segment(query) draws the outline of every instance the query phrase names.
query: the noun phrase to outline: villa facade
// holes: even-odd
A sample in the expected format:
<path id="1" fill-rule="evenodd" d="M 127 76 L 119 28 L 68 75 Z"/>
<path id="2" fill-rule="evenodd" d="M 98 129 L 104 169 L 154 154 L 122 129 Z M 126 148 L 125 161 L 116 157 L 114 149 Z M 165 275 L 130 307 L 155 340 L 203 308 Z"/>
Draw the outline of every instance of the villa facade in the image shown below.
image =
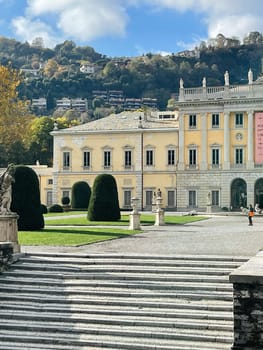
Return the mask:
<path id="1" fill-rule="evenodd" d="M 253 82 L 253 73 L 249 71 L 247 85 L 230 85 L 228 72 L 225 76 L 225 86 L 207 87 L 205 77 L 200 88 L 185 88 L 181 79 L 176 111 L 143 113 L 139 112 L 125 112 L 67 129 L 53 131 L 54 144 L 53 191 L 53 203 L 59 203 L 64 195 L 70 196 L 72 186 L 77 181 L 87 181 L 92 188 L 95 177 L 102 173 L 110 173 L 115 177 L 118 188 L 120 207 L 129 210 L 131 197 L 139 197 L 141 210 L 151 210 L 154 196 L 158 189 L 162 191 L 163 207 L 167 210 L 205 210 L 209 204 L 214 211 L 224 209 L 236 210 L 251 203 L 263 207 L 263 82 L 260 78 Z"/>

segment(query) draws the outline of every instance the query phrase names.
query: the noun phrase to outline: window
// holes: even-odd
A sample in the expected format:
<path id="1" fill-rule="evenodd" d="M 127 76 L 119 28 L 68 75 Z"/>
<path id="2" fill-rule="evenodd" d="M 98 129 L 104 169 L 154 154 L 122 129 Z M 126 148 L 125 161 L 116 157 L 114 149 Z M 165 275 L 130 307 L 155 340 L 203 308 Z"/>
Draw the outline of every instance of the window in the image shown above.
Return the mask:
<path id="1" fill-rule="evenodd" d="M 51 206 L 53 204 L 52 199 L 52 191 L 47 191 L 46 196 L 46 200 L 47 206 Z"/>
<path id="2" fill-rule="evenodd" d="M 111 165 L 111 151 L 104 151 L 104 167 L 110 167 Z"/>
<path id="3" fill-rule="evenodd" d="M 219 128 L 219 114 L 212 114 L 212 128 Z"/>
<path id="4" fill-rule="evenodd" d="M 238 165 L 242 165 L 243 163 L 243 149 L 241 148 L 236 148 L 235 151 L 235 164 Z"/>
<path id="5" fill-rule="evenodd" d="M 189 190 L 189 207 L 196 207 L 196 191 L 194 190 Z"/>
<path id="6" fill-rule="evenodd" d="M 189 152 L 189 167 L 196 167 L 196 149 L 190 149 Z"/>
<path id="7" fill-rule="evenodd" d="M 152 166 L 153 164 L 153 150 L 147 150 L 146 153 L 146 165 L 148 166 Z"/>
<path id="8" fill-rule="evenodd" d="M 189 115 L 189 128 L 196 128 L 196 115 Z"/>
<path id="9" fill-rule="evenodd" d="M 243 114 L 241 113 L 236 113 L 235 118 L 235 126 L 236 128 L 240 128 L 243 127 Z"/>
<path id="10" fill-rule="evenodd" d="M 68 190 L 63 190 L 62 193 L 62 197 L 70 197 L 70 191 Z"/>
<path id="11" fill-rule="evenodd" d="M 146 203 L 146 207 L 150 209 L 152 207 L 153 191 L 151 190 L 146 190 L 146 194 L 145 199 Z"/>
<path id="12" fill-rule="evenodd" d="M 212 166 L 216 167 L 219 166 L 219 149 L 212 149 Z"/>
<path id="13" fill-rule="evenodd" d="M 126 150 L 125 153 L 125 168 L 130 168 L 132 164 L 132 151 L 130 150 Z"/>
<path id="14" fill-rule="evenodd" d="M 53 179 L 48 179 L 48 185 L 53 185 Z"/>
<path id="15" fill-rule="evenodd" d="M 129 207 L 130 209 L 131 205 L 131 190 L 124 190 L 124 205 L 125 207 Z"/>
<path id="16" fill-rule="evenodd" d="M 167 195 L 167 203 L 168 207 L 173 208 L 176 206 L 175 199 L 175 191 L 173 190 L 168 190 Z"/>
<path id="17" fill-rule="evenodd" d="M 212 190 L 211 195 L 212 193 L 212 206 L 219 206 L 219 191 L 217 190 Z"/>
<path id="18" fill-rule="evenodd" d="M 90 168 L 91 162 L 90 163 L 91 157 L 90 151 L 84 151 L 83 154 L 83 167 L 86 168 Z"/>
<path id="19" fill-rule="evenodd" d="M 175 165 L 175 150 L 171 150 L 173 149 L 169 150 L 168 151 L 168 165 Z"/>
<path id="20" fill-rule="evenodd" d="M 63 151 L 63 168 L 66 169 L 70 168 L 70 153 L 69 151 L 65 151 L 64 153 Z"/>

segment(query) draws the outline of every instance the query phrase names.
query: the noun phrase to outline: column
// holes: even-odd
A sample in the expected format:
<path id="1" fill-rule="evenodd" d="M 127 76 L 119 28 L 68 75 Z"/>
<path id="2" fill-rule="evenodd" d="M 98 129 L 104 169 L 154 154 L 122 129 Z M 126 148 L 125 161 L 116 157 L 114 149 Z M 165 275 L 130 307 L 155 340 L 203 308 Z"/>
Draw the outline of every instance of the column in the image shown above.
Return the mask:
<path id="1" fill-rule="evenodd" d="M 224 115 L 224 158 L 223 169 L 225 170 L 229 170 L 230 168 L 230 152 L 229 145 L 230 133 L 229 118 L 230 114 L 229 112 L 225 112 Z"/>
<path id="2" fill-rule="evenodd" d="M 203 113 L 201 116 L 201 155 L 200 170 L 207 170 L 207 118 L 206 113 Z"/>
<path id="3" fill-rule="evenodd" d="M 185 166 L 184 157 L 184 148 L 185 150 L 184 143 L 184 114 L 181 112 L 180 111 L 179 118 L 179 157 L 178 170 L 184 170 Z"/>
<path id="4" fill-rule="evenodd" d="M 253 156 L 254 152 L 253 135 L 253 122 L 254 120 L 253 115 L 253 111 L 248 111 L 248 136 L 247 134 L 248 139 L 248 143 L 247 158 L 247 163 L 246 165 L 247 169 L 253 169 L 254 167 L 254 161 Z"/>

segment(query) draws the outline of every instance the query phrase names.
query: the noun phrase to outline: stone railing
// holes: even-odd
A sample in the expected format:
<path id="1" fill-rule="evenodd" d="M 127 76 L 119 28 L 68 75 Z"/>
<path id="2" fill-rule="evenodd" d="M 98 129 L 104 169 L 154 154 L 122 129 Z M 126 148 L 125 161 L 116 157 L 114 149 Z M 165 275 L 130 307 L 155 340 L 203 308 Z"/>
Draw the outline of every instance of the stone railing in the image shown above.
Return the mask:
<path id="1" fill-rule="evenodd" d="M 263 349 L 263 336 L 262 338 L 263 330 L 263 250 L 254 257 L 230 274 L 230 282 L 233 283 L 234 291 L 234 342 L 232 350 L 255 350 Z"/>
<path id="2" fill-rule="evenodd" d="M 228 86 L 208 87 L 186 88 L 180 88 L 179 93 L 179 102 L 196 101 L 200 100 L 201 101 L 218 100 L 222 99 L 255 98 L 259 98 L 263 96 L 263 84 L 250 84 L 248 85 L 232 85 Z"/>

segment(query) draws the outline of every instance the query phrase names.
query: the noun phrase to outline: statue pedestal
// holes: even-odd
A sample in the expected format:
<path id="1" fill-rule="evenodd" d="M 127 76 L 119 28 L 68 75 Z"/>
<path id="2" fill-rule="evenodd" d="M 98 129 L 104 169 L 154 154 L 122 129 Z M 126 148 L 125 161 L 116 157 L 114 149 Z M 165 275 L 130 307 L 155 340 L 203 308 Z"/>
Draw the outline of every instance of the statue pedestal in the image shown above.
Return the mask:
<path id="1" fill-rule="evenodd" d="M 3 242 L 11 242 L 13 246 L 13 250 L 15 254 L 16 253 L 20 252 L 20 246 L 18 243 L 17 226 L 17 222 L 18 216 L 15 212 L 10 214 L 1 214 L 0 217 L 0 241 Z"/>
<path id="2" fill-rule="evenodd" d="M 130 222 L 129 229 L 132 230 L 139 230 L 141 229 L 140 224 L 140 214 L 138 213 L 131 213 L 130 216 Z"/>
<path id="3" fill-rule="evenodd" d="M 211 204 L 207 204 L 206 211 L 206 213 L 211 214 L 212 212 L 212 208 Z"/>
<path id="4" fill-rule="evenodd" d="M 157 226 L 160 226 L 165 225 L 164 218 L 164 211 L 161 209 L 160 209 L 156 211 L 155 218 L 155 224 L 153 225 Z"/>

